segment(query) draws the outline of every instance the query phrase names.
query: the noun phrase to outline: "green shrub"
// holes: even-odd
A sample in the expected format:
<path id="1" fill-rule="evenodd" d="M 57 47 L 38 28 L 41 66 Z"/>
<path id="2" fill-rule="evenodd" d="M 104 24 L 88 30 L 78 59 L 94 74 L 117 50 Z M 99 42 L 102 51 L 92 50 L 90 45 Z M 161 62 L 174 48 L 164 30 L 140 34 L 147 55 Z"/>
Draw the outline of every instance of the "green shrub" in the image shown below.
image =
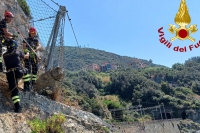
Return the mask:
<path id="1" fill-rule="evenodd" d="M 177 97 L 181 99 L 184 99 L 185 101 L 186 97 L 186 96 L 183 92 L 179 91 L 175 91 L 176 98 Z"/>
<path id="2" fill-rule="evenodd" d="M 65 122 L 66 118 L 65 120 L 65 115 L 63 114 L 57 114 L 59 115 L 54 114 L 53 116 L 45 120 L 40 120 L 37 118 L 33 119 L 32 121 L 28 121 L 28 123 L 31 129 L 32 129 L 32 133 L 64 133 L 64 130 L 62 128 L 62 124 Z"/>
<path id="3" fill-rule="evenodd" d="M 32 130 L 32 133 L 39 133 L 46 132 L 46 125 L 45 121 L 41 120 L 40 120 L 37 118 L 36 118 L 33 120 L 28 122 L 28 123 L 30 126 Z"/>
<path id="4" fill-rule="evenodd" d="M 30 9 L 26 1 L 27 0 L 17 0 L 20 6 L 24 12 L 27 16 L 31 16 L 30 13 Z"/>
<path id="5" fill-rule="evenodd" d="M 191 94 L 193 94 L 192 89 L 184 87 L 179 87 L 175 89 L 177 90 L 175 91 L 179 91 L 186 95 Z"/>
<path id="6" fill-rule="evenodd" d="M 152 117 L 149 115 L 144 115 L 144 116 L 139 118 L 138 121 L 142 122 L 143 121 L 152 121 Z"/>
<path id="7" fill-rule="evenodd" d="M 104 133 L 110 133 L 109 129 L 106 127 L 102 127 L 102 130 L 106 132 Z"/>
<path id="8" fill-rule="evenodd" d="M 120 102 L 108 100 L 103 100 L 103 103 L 107 105 L 108 109 L 111 109 L 122 108 L 122 104 L 121 106 Z"/>

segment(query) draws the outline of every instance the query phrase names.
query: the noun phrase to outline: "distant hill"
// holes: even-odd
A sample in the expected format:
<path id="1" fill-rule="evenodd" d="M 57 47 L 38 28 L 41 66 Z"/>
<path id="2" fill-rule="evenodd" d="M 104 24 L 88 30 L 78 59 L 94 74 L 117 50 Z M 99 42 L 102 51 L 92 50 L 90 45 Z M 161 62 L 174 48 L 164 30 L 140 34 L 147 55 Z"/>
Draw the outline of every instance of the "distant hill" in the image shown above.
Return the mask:
<path id="1" fill-rule="evenodd" d="M 91 48 L 83 48 L 77 47 L 65 46 L 64 49 L 64 67 L 69 70 L 79 70 L 88 66 L 86 65 L 90 65 L 93 63 L 100 65 L 103 63 L 108 63 L 112 65 L 117 65 L 118 67 L 129 68 L 135 68 L 154 67 L 166 67 L 161 65 L 155 64 L 152 63 L 152 60 L 147 60 L 135 58 L 134 57 L 122 56 L 112 53 L 101 50 L 99 50 Z M 57 61 L 53 62 L 56 63 Z M 55 54 L 56 56 L 58 55 L 56 54 Z"/>

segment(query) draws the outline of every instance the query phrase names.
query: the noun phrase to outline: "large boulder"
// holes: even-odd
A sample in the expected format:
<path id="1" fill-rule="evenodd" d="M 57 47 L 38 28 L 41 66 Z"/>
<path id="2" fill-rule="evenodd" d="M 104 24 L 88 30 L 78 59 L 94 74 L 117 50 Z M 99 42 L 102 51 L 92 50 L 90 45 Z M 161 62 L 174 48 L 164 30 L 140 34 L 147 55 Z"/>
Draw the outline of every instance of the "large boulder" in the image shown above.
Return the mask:
<path id="1" fill-rule="evenodd" d="M 64 77 L 64 70 L 62 68 L 58 67 L 54 68 L 53 68 L 46 72 L 40 75 L 38 79 L 37 79 L 35 84 L 34 87 L 34 91 L 38 93 L 39 94 L 44 95 L 51 99 L 56 100 L 56 99 L 59 94 L 57 93 L 60 93 L 62 85 L 62 81 Z"/>

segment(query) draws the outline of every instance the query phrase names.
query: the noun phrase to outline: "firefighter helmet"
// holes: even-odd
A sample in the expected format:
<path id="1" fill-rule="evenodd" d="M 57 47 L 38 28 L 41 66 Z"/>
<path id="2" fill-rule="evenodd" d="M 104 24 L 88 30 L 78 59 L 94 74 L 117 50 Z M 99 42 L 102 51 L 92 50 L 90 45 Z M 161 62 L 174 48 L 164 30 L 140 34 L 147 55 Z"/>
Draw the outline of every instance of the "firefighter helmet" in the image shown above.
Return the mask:
<path id="1" fill-rule="evenodd" d="M 7 46 L 7 49 L 13 49 L 11 50 L 16 49 L 17 49 L 18 45 L 17 41 L 13 40 L 10 40 Z"/>
<path id="2" fill-rule="evenodd" d="M 35 33 L 36 35 L 37 31 L 36 28 L 32 27 L 29 29 L 29 33 L 33 33 L 34 34 Z"/>
<path id="3" fill-rule="evenodd" d="M 5 17 L 12 17 L 13 19 L 14 16 L 11 12 L 7 11 L 5 11 L 4 16 Z"/>

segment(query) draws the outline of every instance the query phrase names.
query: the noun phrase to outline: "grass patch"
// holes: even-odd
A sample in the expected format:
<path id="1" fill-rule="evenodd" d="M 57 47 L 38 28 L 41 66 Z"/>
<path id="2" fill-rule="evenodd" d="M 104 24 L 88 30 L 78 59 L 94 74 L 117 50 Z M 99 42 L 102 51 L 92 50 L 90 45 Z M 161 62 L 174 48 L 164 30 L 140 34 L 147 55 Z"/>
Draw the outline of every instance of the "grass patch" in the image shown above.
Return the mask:
<path id="1" fill-rule="evenodd" d="M 64 128 L 63 130 L 62 126 L 64 123 L 66 119 L 64 114 L 54 114 L 53 116 L 44 120 L 40 120 L 37 118 L 34 119 L 30 121 L 28 121 L 28 123 L 32 131 L 31 133 L 64 133 Z"/>

